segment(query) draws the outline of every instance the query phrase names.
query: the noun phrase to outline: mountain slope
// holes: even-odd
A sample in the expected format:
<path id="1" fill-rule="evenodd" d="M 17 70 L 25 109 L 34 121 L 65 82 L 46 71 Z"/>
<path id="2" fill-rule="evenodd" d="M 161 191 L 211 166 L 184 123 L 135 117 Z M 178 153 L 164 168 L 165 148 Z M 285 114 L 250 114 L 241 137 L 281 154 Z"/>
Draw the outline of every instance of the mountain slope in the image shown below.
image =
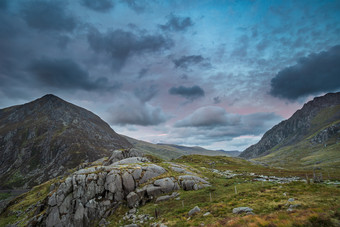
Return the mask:
<path id="1" fill-rule="evenodd" d="M 73 168 L 85 161 L 93 161 L 105 156 L 109 156 L 113 150 L 121 148 L 130 148 L 131 144 L 112 130 L 109 125 L 102 120 L 97 116 L 89 111 L 69 103 L 53 95 L 48 95 L 27 104 L 0 109 L 0 188 L 23 187 L 30 187 L 46 180 L 64 173 L 68 169 Z"/>
<path id="2" fill-rule="evenodd" d="M 305 104 L 302 109 L 295 112 L 292 117 L 287 120 L 283 121 L 265 133 L 263 137 L 258 143 L 247 148 L 240 156 L 246 158 L 257 158 L 257 160 L 279 165 L 281 166 L 294 163 L 305 166 L 310 165 L 332 163 L 340 161 L 340 92 L 338 93 L 329 93 L 324 96 L 315 98 L 311 101 Z"/>
<path id="3" fill-rule="evenodd" d="M 224 152 L 220 151 L 209 150 L 199 147 L 189 147 L 177 145 L 169 144 L 154 144 L 147 142 L 131 138 L 127 136 L 121 135 L 125 138 L 137 149 L 141 151 L 146 154 L 151 154 L 166 160 L 170 160 L 173 159 L 178 158 L 184 155 L 197 154 L 213 156 L 228 156 L 228 154 Z"/>

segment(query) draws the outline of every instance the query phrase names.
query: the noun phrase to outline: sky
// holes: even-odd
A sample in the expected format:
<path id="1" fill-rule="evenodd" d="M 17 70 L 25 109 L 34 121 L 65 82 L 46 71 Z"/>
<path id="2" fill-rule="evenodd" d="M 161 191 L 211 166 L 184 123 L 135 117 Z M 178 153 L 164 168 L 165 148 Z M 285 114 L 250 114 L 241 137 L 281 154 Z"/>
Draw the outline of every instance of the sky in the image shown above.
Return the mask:
<path id="1" fill-rule="evenodd" d="M 47 94 L 54 94 L 67 101 L 88 109 L 101 117 L 118 133 L 153 143 L 169 143 L 193 146 L 201 146 L 209 149 L 242 150 L 259 141 L 263 134 L 277 123 L 288 118 L 306 102 L 314 97 L 330 92 L 340 91 L 340 1 L 288 0 L 239 1 L 187 0 L 100 0 L 0 0 L 0 108 L 26 103 Z"/>

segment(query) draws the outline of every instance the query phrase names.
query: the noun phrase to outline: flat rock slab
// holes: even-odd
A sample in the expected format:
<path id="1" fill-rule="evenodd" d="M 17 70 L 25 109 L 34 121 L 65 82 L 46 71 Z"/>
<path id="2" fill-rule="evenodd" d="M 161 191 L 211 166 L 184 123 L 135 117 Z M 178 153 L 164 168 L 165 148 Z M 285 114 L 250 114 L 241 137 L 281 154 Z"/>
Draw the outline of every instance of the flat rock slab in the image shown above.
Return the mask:
<path id="1" fill-rule="evenodd" d="M 191 216 L 201 211 L 199 207 L 197 206 L 196 205 L 193 209 L 188 212 L 188 215 Z"/>
<path id="2" fill-rule="evenodd" d="M 234 214 L 247 213 L 252 213 L 253 209 L 248 207 L 237 207 L 239 208 L 234 208 L 233 211 Z"/>

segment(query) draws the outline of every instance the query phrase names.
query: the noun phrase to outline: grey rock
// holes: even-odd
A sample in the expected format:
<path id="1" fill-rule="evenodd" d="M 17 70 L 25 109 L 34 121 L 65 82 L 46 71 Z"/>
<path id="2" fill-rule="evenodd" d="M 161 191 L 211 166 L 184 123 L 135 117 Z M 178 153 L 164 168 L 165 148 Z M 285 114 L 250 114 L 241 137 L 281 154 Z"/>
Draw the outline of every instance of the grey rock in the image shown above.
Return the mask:
<path id="1" fill-rule="evenodd" d="M 53 226 L 60 227 L 62 226 L 59 214 L 58 208 L 55 206 L 56 207 L 52 207 L 48 215 L 46 220 L 46 224 L 47 226 L 51 226 L 51 227 Z"/>
<path id="2" fill-rule="evenodd" d="M 289 197 L 288 202 L 293 202 L 294 200 L 294 198 L 290 198 Z"/>
<path id="3" fill-rule="evenodd" d="M 136 224 L 127 224 L 129 225 L 124 225 L 124 227 L 140 227 Z"/>
<path id="4" fill-rule="evenodd" d="M 247 207 L 237 207 L 239 208 L 234 208 L 233 211 L 234 214 L 246 213 L 254 211 L 252 210 L 254 209 Z"/>
<path id="5" fill-rule="evenodd" d="M 102 218 L 100 222 L 98 223 L 100 227 L 105 227 L 109 224 L 111 224 L 107 221 L 106 220 L 105 218 Z"/>
<path id="6" fill-rule="evenodd" d="M 122 181 L 120 176 L 116 171 L 112 171 L 106 176 L 105 189 L 108 190 L 113 193 L 117 192 L 122 190 Z"/>
<path id="7" fill-rule="evenodd" d="M 179 189 L 179 186 L 177 182 L 175 182 L 170 178 L 161 178 L 163 179 L 159 179 L 155 181 L 154 180 L 154 185 L 157 186 L 161 187 L 162 192 L 164 193 L 168 193 Z"/>
<path id="8" fill-rule="evenodd" d="M 211 185 L 208 184 L 210 183 L 205 180 L 197 176 L 191 175 L 184 175 L 179 177 L 179 180 L 183 189 L 186 190 L 197 190 Z"/>
<path id="9" fill-rule="evenodd" d="M 72 194 L 67 195 L 66 197 L 60 206 L 59 209 L 60 214 L 64 214 L 71 213 L 71 208 Z"/>
<path id="10" fill-rule="evenodd" d="M 197 206 L 196 206 L 188 212 L 188 215 L 191 216 L 201 211 L 199 207 Z"/>
<path id="11" fill-rule="evenodd" d="M 158 176 L 166 172 L 167 171 L 163 168 L 154 164 L 151 164 L 146 167 L 142 167 L 145 169 L 145 172 L 141 180 L 140 179 L 140 184 L 142 184 L 148 181 L 148 180 Z"/>
<path id="12" fill-rule="evenodd" d="M 162 194 L 162 188 L 158 186 L 151 185 L 147 185 L 146 190 L 148 196 L 150 197 L 150 196 L 154 197 L 158 196 Z"/>
<path id="13" fill-rule="evenodd" d="M 85 215 L 85 211 L 84 207 L 81 202 L 78 206 L 78 207 L 74 215 L 74 220 L 75 226 L 83 226 L 84 217 Z"/>
<path id="14" fill-rule="evenodd" d="M 206 216 L 208 216 L 212 214 L 209 212 L 205 212 L 207 213 L 203 214 L 204 218 Z"/>
<path id="15" fill-rule="evenodd" d="M 136 208 L 133 208 L 129 210 L 128 213 L 131 214 L 136 214 L 137 210 Z"/>
<path id="16" fill-rule="evenodd" d="M 137 194 L 135 192 L 131 192 L 127 195 L 126 200 L 127 198 L 127 203 L 129 208 L 132 208 L 138 205 L 139 198 Z"/>
<path id="17" fill-rule="evenodd" d="M 124 189 L 126 193 L 127 194 L 135 189 L 135 182 L 132 176 L 128 172 L 124 172 L 122 176 L 123 183 Z"/>
<path id="18" fill-rule="evenodd" d="M 131 157 L 129 158 L 123 159 L 119 161 L 113 163 L 109 166 L 114 166 L 118 165 L 129 164 L 140 163 L 149 162 L 149 160 L 147 158 L 143 157 Z"/>
<path id="19" fill-rule="evenodd" d="M 94 209 L 97 208 L 98 204 L 94 199 L 89 200 L 86 204 L 85 207 Z"/>
<path id="20" fill-rule="evenodd" d="M 184 173 L 187 171 L 185 169 L 178 167 L 172 166 L 171 169 L 176 172 L 180 173 Z"/>
<path id="21" fill-rule="evenodd" d="M 301 206 L 301 204 L 292 204 L 288 207 L 291 209 L 297 208 Z"/>
<path id="22" fill-rule="evenodd" d="M 132 173 L 132 175 L 135 181 L 139 180 L 141 177 L 142 171 L 141 167 L 137 166 L 137 167 Z"/>
<path id="23" fill-rule="evenodd" d="M 173 197 L 169 195 L 164 195 L 166 196 L 161 196 L 156 199 L 156 202 L 160 202 L 168 200 L 172 198 L 173 198 Z"/>
<path id="24" fill-rule="evenodd" d="M 50 198 L 49 197 L 48 204 L 49 206 L 53 206 L 57 205 L 56 194 L 57 193 L 53 193 Z"/>

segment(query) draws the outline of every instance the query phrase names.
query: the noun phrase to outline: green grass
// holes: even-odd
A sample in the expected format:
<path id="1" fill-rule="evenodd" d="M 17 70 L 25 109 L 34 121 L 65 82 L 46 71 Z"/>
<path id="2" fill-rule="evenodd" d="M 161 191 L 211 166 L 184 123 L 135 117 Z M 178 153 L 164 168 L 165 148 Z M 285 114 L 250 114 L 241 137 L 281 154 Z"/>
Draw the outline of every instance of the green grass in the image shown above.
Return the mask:
<path id="1" fill-rule="evenodd" d="M 155 222 L 161 222 L 169 226 L 199 226 L 203 224 L 207 226 L 335 226 L 340 223 L 340 186 L 321 184 L 307 184 L 303 182 L 295 182 L 287 184 L 281 184 L 270 182 L 263 182 L 254 181 L 254 177 L 248 175 L 251 173 L 280 176 L 289 176 L 304 175 L 306 171 L 293 169 L 287 170 L 254 165 L 247 161 L 240 159 L 226 157 L 193 155 L 182 157 L 174 162 L 188 166 L 187 170 L 196 172 L 203 177 L 207 177 L 212 186 L 196 191 L 187 191 L 179 190 L 180 200 L 173 199 L 155 204 L 155 199 L 140 207 L 137 214 L 147 214 L 155 218 L 155 210 L 158 209 L 159 215 L 157 219 L 144 222 L 141 226 L 149 226 Z M 54 181 L 49 181 L 32 189 L 31 191 L 20 196 L 14 200 L 4 214 L 0 214 L 0 226 L 5 226 L 19 221 L 19 226 L 23 226 L 34 213 L 34 209 L 19 216 L 15 215 L 17 211 L 24 211 L 33 204 L 43 200 L 49 195 L 49 187 Z M 123 226 L 132 222 L 130 220 L 121 220 L 128 210 L 126 204 L 122 204 L 113 214 L 105 219 L 110 222 L 110 226 Z M 251 207 L 256 215 L 233 214 L 231 209 L 242 206 Z M 241 175 L 229 179 L 212 172 L 211 168 L 222 171 L 231 170 Z M 170 171 L 160 177 L 177 177 L 181 174 L 170 170 L 170 164 L 157 159 L 159 165 Z M 188 213 L 195 206 L 200 206 L 201 212 L 189 218 Z M 286 212 L 290 204 L 300 204 L 291 212 Z M 294 202 L 288 203 L 288 198 L 294 198 Z M 210 216 L 202 216 L 207 212 L 211 212 Z M 97 226 L 100 220 L 96 221 L 95 226 Z M 235 193 L 235 186 L 238 192 Z"/>
<path id="2" fill-rule="evenodd" d="M 5 212 L 0 215 L 0 226 L 5 226 L 9 224 L 13 224 L 18 222 L 18 226 L 25 226 L 26 221 L 28 221 L 34 215 L 35 209 L 31 209 L 30 211 L 26 212 L 26 211 L 30 206 L 44 201 L 49 193 L 49 186 L 57 180 L 54 179 L 32 188 L 32 190 L 19 196 L 12 200 Z M 18 211 L 22 215 L 17 216 Z"/>
<path id="3" fill-rule="evenodd" d="M 228 179 L 212 173 L 209 169 L 213 164 L 213 168 L 221 170 L 230 169 L 236 170 L 240 173 L 245 173 L 254 172 L 258 174 L 267 173 L 267 175 L 276 175 L 273 173 L 281 173 L 282 176 L 292 176 L 296 171 L 287 171 L 279 172 L 280 170 L 261 167 L 262 166 L 250 165 L 247 161 L 223 157 L 210 157 L 195 155 L 189 155 L 177 160 L 178 163 L 184 163 L 194 168 L 199 169 L 202 175 L 208 177 L 212 186 L 198 191 L 187 191 L 179 190 L 180 194 L 181 200 L 171 200 L 155 204 L 154 201 L 147 204 L 139 209 L 139 214 L 148 214 L 155 217 L 155 208 L 160 212 L 160 218 L 148 222 L 141 226 L 148 226 L 154 222 L 161 222 L 171 226 L 198 226 L 203 223 L 208 226 L 311 226 L 315 218 L 320 223 L 332 225 L 339 222 L 339 218 L 335 215 L 340 206 L 340 189 L 336 187 L 322 184 L 307 184 L 303 182 L 297 182 L 286 184 L 282 184 L 252 181 L 252 177 L 242 176 L 238 176 L 232 179 Z M 241 206 L 248 206 L 254 209 L 255 216 L 236 215 L 232 213 L 232 209 Z M 113 220 L 120 220 L 127 209 L 127 208 L 120 214 L 115 214 L 110 226 L 118 226 L 131 223 L 128 221 L 118 223 Z M 296 200 L 290 204 L 299 204 L 301 205 L 292 212 L 287 212 L 288 207 L 287 200 L 292 197 Z M 198 205 L 202 211 L 189 219 L 188 211 Z M 204 217 L 203 214 L 210 211 L 211 215 Z M 238 192 L 235 195 L 235 185 Z M 285 192 L 288 196 L 283 196 Z"/>
<path id="4" fill-rule="evenodd" d="M 10 197 L 12 195 L 9 193 L 0 193 L 0 201 L 3 200 L 4 200 Z"/>

